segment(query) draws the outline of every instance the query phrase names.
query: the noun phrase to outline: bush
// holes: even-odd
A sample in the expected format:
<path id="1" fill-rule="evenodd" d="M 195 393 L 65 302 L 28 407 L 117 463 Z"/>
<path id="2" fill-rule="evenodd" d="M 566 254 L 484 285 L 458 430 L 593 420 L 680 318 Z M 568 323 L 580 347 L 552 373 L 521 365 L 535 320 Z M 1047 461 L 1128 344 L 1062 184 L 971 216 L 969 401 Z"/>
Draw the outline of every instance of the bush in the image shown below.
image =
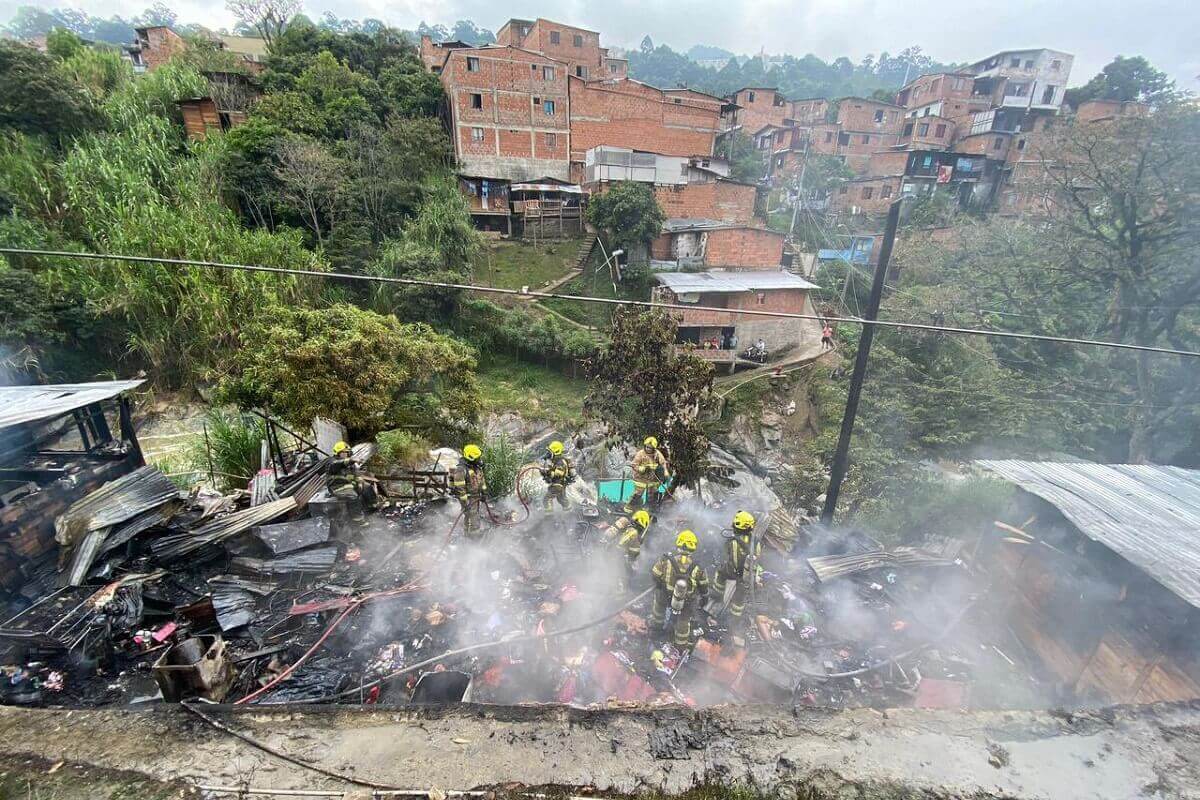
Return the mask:
<path id="1" fill-rule="evenodd" d="M 376 436 L 377 450 L 376 458 L 384 468 L 416 468 L 428 455 L 430 445 L 428 441 L 406 430 L 396 430 L 382 431 Z"/>
<path id="2" fill-rule="evenodd" d="M 482 446 L 484 471 L 490 497 L 495 498 L 506 496 L 514 490 L 517 472 L 525 460 L 523 452 L 513 444 L 506 435 L 502 434 L 498 437 L 488 441 Z"/>
<path id="3" fill-rule="evenodd" d="M 261 443 L 266 437 L 266 428 L 262 420 L 249 414 L 213 409 L 205 414 L 206 436 L 196 440 L 190 452 L 191 467 L 198 473 L 207 475 L 211 465 L 217 488 L 223 491 L 244 487 L 247 483 L 261 468 Z"/>

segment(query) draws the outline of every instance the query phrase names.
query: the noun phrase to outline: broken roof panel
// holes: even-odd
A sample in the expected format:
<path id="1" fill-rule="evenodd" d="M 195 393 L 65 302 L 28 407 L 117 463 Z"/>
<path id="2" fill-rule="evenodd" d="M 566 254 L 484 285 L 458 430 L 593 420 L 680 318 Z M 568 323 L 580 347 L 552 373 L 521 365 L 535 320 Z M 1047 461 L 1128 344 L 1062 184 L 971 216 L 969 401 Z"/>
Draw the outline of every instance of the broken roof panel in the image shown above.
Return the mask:
<path id="1" fill-rule="evenodd" d="M 1136 566 L 1192 606 L 1200 608 L 1200 471 L 1168 466 L 1080 463 L 1036 462 L 1013 460 L 982 460 L 974 463 L 1052 504 L 1086 536 L 1102 544 Z"/>
<path id="2" fill-rule="evenodd" d="M 754 270 L 735 272 L 718 270 L 691 273 L 683 272 L 661 273 L 654 275 L 657 281 L 677 294 L 720 292 L 735 292 L 783 289 L 813 289 L 815 285 L 800 277 L 788 272 L 772 270 Z"/>
<path id="3" fill-rule="evenodd" d="M 95 403 L 115 397 L 140 386 L 145 380 L 130 380 L 72 384 L 13 386 L 0 387 L 0 429 L 26 423 L 52 419 Z"/>

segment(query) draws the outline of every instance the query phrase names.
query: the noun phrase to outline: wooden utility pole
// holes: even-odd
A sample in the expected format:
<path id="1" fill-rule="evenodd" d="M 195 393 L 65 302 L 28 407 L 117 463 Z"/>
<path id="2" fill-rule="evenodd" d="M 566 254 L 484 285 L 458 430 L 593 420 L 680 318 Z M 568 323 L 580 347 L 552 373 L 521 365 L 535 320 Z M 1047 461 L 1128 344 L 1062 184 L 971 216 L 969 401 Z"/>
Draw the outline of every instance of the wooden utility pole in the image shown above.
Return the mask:
<path id="1" fill-rule="evenodd" d="M 871 292 L 863 318 L 869 324 L 864 324 L 857 348 L 855 364 L 850 382 L 846 407 L 831 469 L 831 475 L 821 519 L 824 524 L 832 523 L 841 487 L 848 465 L 848 453 L 875 328 L 871 323 L 877 318 L 889 262 L 897 231 L 902 200 L 898 198 L 890 206 L 878 263 L 875 270 Z"/>

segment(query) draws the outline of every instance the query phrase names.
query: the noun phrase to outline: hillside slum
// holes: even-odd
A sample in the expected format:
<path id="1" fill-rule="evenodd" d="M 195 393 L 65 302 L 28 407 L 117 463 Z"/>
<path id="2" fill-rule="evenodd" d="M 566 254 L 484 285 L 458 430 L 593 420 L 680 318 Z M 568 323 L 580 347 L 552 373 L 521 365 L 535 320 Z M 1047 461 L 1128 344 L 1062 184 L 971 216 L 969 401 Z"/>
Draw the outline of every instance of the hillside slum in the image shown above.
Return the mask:
<path id="1" fill-rule="evenodd" d="M 386 507 L 368 512 L 357 497 L 329 491 L 330 456 L 315 444 L 271 451 L 270 464 L 243 490 L 180 489 L 153 466 L 140 466 L 87 492 L 55 516 L 53 528 L 72 542 L 22 562 L 19 585 L 8 583 L 10 616 L 0 629 L 4 703 L 78 707 L 166 702 L 403 704 L 433 702 L 710 705 L 735 701 L 842 707 L 1005 705 L 1035 682 L 977 606 L 987 587 L 949 541 L 887 551 L 864 532 L 828 529 L 788 515 L 750 476 L 731 467 L 721 479 L 679 493 L 658 508 L 641 556 L 631 571 L 600 535 L 622 511 L 586 478 L 571 486 L 572 509 L 548 514 L 538 503 L 544 487 L 536 470 L 524 470 L 514 495 L 489 502 L 481 539 L 463 537 L 456 501 L 447 497 L 446 467 L 454 453 L 432 453 L 429 468 L 377 481 Z M 745 508 L 759 517 L 765 546 L 744 622 L 737 623 L 719 605 L 693 617 L 693 648 L 675 648 L 669 630 L 650 625 L 650 565 L 686 526 L 700 536 L 699 564 L 715 564 L 734 511 Z M 369 465 L 375 447 L 360 443 L 351 454 L 355 464 Z"/>

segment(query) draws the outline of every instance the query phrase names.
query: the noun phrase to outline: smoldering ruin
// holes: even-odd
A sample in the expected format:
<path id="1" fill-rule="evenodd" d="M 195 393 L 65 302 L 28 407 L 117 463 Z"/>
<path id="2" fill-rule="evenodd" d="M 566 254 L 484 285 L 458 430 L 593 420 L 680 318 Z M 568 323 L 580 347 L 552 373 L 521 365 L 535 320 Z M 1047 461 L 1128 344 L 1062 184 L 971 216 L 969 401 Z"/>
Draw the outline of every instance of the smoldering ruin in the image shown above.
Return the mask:
<path id="1" fill-rule="evenodd" d="M 1188 569 L 1156 578 L 1094 536 L 1064 500 L 1029 487 L 1011 519 L 974 535 L 887 549 L 867 531 L 826 527 L 780 504 L 768 486 L 725 453 L 713 452 L 718 476 L 658 505 L 639 559 L 630 567 L 601 534 L 622 513 L 623 479 L 618 477 L 627 454 L 581 437 L 569 451 L 585 478 L 569 486 L 570 511 L 541 509 L 545 485 L 534 468 L 520 471 L 515 493 L 486 503 L 479 539 L 464 537 L 447 467 L 455 453 L 435 450 L 424 469 L 376 479 L 387 506 L 375 512 L 329 490 L 328 432 L 281 433 L 272 426 L 265 469 L 243 490 L 181 489 L 143 461 L 130 418 L 127 383 L 55 388 L 57 405 L 42 396 L 5 422 L 3 587 L 11 611 L 1 629 L 5 704 L 54 708 L 149 708 L 183 702 L 249 706 L 445 707 L 466 703 L 495 706 L 554 705 L 586 709 L 707 708 L 742 704 L 790 709 L 1039 709 L 1200 698 Z M 684 528 L 698 534 L 697 563 L 710 570 L 720 560 L 732 516 L 741 509 L 756 516 L 763 546 L 743 621 L 717 599 L 693 618 L 689 646 L 673 643 L 670 626 L 652 624 L 650 566 Z M 695 744 L 684 733 L 649 739 L 655 759 L 685 758 Z M 1195 475 L 1179 474 L 1172 517 L 1194 512 Z M 351 458 L 368 464 L 374 445 L 359 443 Z M 1089 602 L 1105 619 L 1081 625 Z M 983 469 L 1016 474 L 1005 462 L 987 462 Z"/>

